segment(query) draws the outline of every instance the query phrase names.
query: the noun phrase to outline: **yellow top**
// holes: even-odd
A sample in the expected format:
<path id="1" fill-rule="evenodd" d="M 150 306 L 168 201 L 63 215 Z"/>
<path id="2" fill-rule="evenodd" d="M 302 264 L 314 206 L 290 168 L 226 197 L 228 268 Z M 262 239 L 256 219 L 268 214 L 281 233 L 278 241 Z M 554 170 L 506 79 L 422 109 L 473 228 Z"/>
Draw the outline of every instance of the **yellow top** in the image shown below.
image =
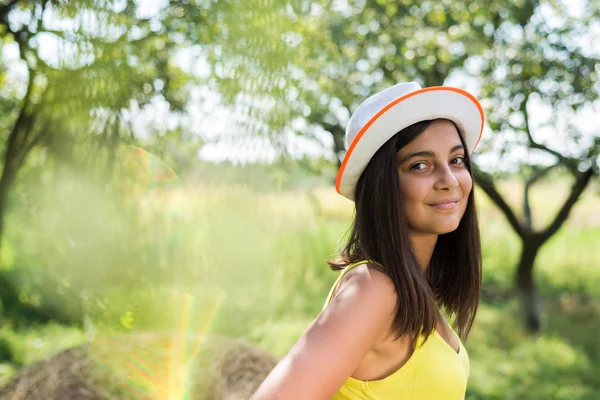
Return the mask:
<path id="1" fill-rule="evenodd" d="M 465 398 L 467 382 L 470 371 L 469 357 L 459 337 L 460 346 L 458 354 L 434 329 L 431 339 L 423 342 L 423 338 L 417 341 L 418 346 L 405 364 L 389 376 L 381 380 L 363 381 L 350 377 L 334 396 L 331 400 L 441 400 L 456 400 Z M 348 265 L 342 272 L 332 287 L 325 303 L 324 308 L 328 305 L 339 283 L 345 274 L 353 267 L 370 262 L 366 260 Z"/>

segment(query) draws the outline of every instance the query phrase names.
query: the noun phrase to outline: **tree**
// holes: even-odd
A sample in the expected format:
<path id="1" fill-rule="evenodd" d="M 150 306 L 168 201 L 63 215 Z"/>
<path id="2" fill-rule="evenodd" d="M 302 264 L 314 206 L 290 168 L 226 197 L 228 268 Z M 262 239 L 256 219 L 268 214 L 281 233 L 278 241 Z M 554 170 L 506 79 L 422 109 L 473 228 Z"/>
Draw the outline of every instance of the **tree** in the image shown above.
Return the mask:
<path id="1" fill-rule="evenodd" d="M 223 91 L 223 96 L 237 99 L 241 96 L 192 71 L 195 60 L 207 61 L 209 70 L 226 81 L 243 82 L 247 91 L 255 91 L 266 78 L 275 79 L 281 70 L 281 60 L 291 51 L 283 35 L 297 16 L 296 9 L 306 13 L 309 2 L 276 0 L 256 2 L 200 0 L 196 2 L 173 0 L 157 6 L 153 2 L 78 0 L 74 1 L 8 0 L 0 5 L 0 48 L 13 47 L 18 57 L 0 66 L 0 106 L 5 117 L 0 121 L 0 134 L 6 138 L 0 184 L 0 239 L 4 232 L 4 219 L 13 187 L 29 156 L 40 148 L 50 155 L 46 165 L 58 164 L 89 173 L 101 171 L 106 162 L 102 149 L 123 142 L 140 142 L 178 166 L 185 167 L 196 154 L 201 141 L 188 135 L 189 126 L 185 126 L 185 113 L 198 110 L 188 110 L 189 88 L 199 84 Z M 163 131 L 151 126 L 149 140 L 141 140 L 134 136 L 130 116 L 135 109 L 143 109 L 156 99 L 161 99 L 181 123 Z M 1 271 L 0 276 L 0 299 L 5 309 L 26 307 L 19 303 L 18 276 L 12 271 Z M 31 312 L 44 319 L 51 316 L 32 308 Z M 47 46 L 54 46 L 58 50 L 49 55 Z"/>
<path id="2" fill-rule="evenodd" d="M 535 259 L 541 248 L 563 225 L 572 209 L 593 178 L 599 174 L 600 136 L 597 130 L 585 132 L 585 128 L 577 124 L 580 112 L 593 107 L 600 93 L 598 74 L 600 70 L 600 53 L 586 45 L 596 40 L 589 29 L 590 23 L 600 16 L 599 10 L 590 1 L 581 16 L 571 15 L 568 7 L 559 1 L 536 5 L 533 14 L 511 22 L 507 20 L 495 29 L 488 29 L 487 34 L 494 39 L 494 44 L 481 58 L 472 72 L 481 86 L 481 98 L 486 99 L 488 125 L 493 132 L 486 146 L 489 149 L 500 148 L 499 165 L 519 164 L 519 172 L 527 177 L 524 184 L 522 218 L 511 208 L 496 187 L 491 175 L 479 171 L 479 184 L 492 201 L 498 206 L 521 241 L 522 248 L 515 274 L 515 283 L 522 306 L 526 328 L 534 332 L 540 329 L 541 304 L 534 278 Z M 552 170 L 561 167 L 574 179 L 570 192 L 549 225 L 540 229 L 535 228 L 529 197 L 532 186 Z M 519 147 L 527 147 L 527 155 L 521 159 L 515 159 L 514 152 Z M 535 123 L 536 114 L 548 114 L 544 123 Z"/>
<path id="3" fill-rule="evenodd" d="M 186 97 L 186 75 L 171 61 L 177 44 L 172 32 L 162 28 L 154 16 L 142 18 L 134 2 L 111 2 L 84 0 L 65 3 L 57 1 L 12 0 L 0 5 L 0 45 L 4 47 L 16 45 L 19 59 L 5 65 L 2 71 L 0 102 L 8 112 L 2 122 L 2 136 L 7 140 L 3 152 L 3 166 L 0 181 L 0 238 L 3 233 L 3 224 L 10 192 L 20 171 L 35 148 L 41 145 L 62 162 L 67 163 L 75 158 L 92 160 L 91 153 L 81 154 L 81 142 L 97 142 L 98 135 L 116 143 L 119 139 L 122 112 L 134 101 L 142 107 L 156 96 L 163 96 L 174 110 L 182 110 Z M 4 271 L 0 276 L 0 298 L 5 309 L 22 306 L 18 300 L 18 290 L 11 271 Z M 168 7 L 164 11 L 164 22 L 176 18 L 172 9 Z M 49 56 L 44 47 L 54 44 L 59 51 Z M 31 307 L 31 312 L 45 319 L 40 310 Z M 95 148 L 85 145 L 85 149 L 93 152 Z M 24 76 L 24 80 L 5 78 Z"/>

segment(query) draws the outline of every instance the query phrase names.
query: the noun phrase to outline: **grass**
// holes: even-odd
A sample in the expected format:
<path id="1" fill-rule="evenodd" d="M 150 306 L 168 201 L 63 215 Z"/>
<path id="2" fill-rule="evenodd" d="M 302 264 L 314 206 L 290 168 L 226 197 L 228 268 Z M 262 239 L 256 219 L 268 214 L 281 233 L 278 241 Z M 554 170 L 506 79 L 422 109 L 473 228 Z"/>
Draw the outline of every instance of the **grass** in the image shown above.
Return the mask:
<path id="1" fill-rule="evenodd" d="M 0 384 L 7 382 L 20 367 L 33 364 L 37 361 L 44 359 L 63 349 L 73 347 L 88 341 L 89 337 L 79 328 L 50 323 L 49 324 L 34 326 L 28 329 L 15 331 L 10 325 L 6 325 L 0 328 L 0 355 L 3 360 L 0 364 Z"/>
<path id="2" fill-rule="evenodd" d="M 110 329 L 143 330 L 170 328 L 201 331 L 216 335 L 244 338 L 279 356 L 285 353 L 319 312 L 336 274 L 328 270 L 325 261 L 334 256 L 341 239 L 348 228 L 352 212 L 351 203 L 328 189 L 273 191 L 255 191 L 243 185 L 225 187 L 210 183 L 189 194 L 189 223 L 177 236 L 177 246 L 189 257 L 180 265 L 172 265 L 171 283 L 194 299 L 194 307 L 187 316 L 196 316 L 197 321 L 183 326 L 177 323 L 177 304 L 166 305 L 164 292 L 149 294 L 157 281 L 148 280 L 137 290 L 114 283 L 101 314 L 94 308 L 89 308 L 92 324 L 99 334 Z M 600 328 L 600 262 L 595 254 L 600 245 L 600 213 L 596 208 L 597 197 L 591 192 L 579 202 L 567 224 L 542 249 L 536 261 L 536 276 L 544 306 L 543 333 L 532 337 L 523 331 L 512 289 L 513 269 L 520 251 L 520 243 L 500 213 L 482 193 L 478 193 L 484 256 L 484 296 L 474 328 L 466 346 L 471 358 L 471 374 L 467 399 L 600 399 L 600 378 L 593 372 L 600 369 L 600 346 L 595 335 Z M 0 355 L 4 351 L 12 361 L 0 365 L 0 377 L 8 378 L 17 369 L 51 353 L 88 340 L 80 329 L 56 326 L 34 328 L 16 333 L 7 325 L 0 332 Z M 548 222 L 559 201 L 551 193 L 565 193 L 566 184 L 553 182 L 532 195 L 536 221 Z M 502 187 L 512 201 L 519 202 L 515 184 L 509 183 Z M 139 273 L 152 276 L 157 271 L 139 269 Z M 13 243 L 13 253 L 20 254 L 21 249 Z M 35 347 L 40 339 L 44 348 Z M 136 264 L 128 269 L 138 271 Z"/>

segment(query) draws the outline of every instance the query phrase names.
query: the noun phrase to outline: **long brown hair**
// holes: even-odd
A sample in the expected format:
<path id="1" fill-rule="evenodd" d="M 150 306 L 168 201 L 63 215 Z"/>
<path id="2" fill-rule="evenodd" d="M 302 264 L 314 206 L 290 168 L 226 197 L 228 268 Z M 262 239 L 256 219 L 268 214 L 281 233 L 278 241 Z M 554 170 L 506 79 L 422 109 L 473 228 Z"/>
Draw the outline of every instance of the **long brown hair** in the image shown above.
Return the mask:
<path id="1" fill-rule="evenodd" d="M 397 309 L 393 324 L 397 337 L 407 334 L 411 335 L 415 347 L 418 335 L 429 336 L 435 328 L 438 308 L 443 306 L 449 316 L 455 316 L 454 326 L 463 340 L 467 339 L 477 311 L 481 287 L 481 249 L 474 190 L 470 192 L 465 213 L 456 230 L 439 236 L 429 265 L 425 273 L 421 270 L 411 245 L 407 220 L 403 212 L 399 178 L 397 171 L 396 153 L 422 133 L 435 120 L 429 120 L 416 123 L 400 131 L 383 145 L 372 158 L 358 181 L 355 192 L 355 214 L 348 238 L 337 259 L 327 262 L 333 270 L 341 270 L 350 263 L 362 260 L 368 260 L 381 264 L 381 269 L 394 283 L 397 295 Z M 473 177 L 469 153 L 465 152 L 465 165 Z M 463 135 L 456 125 L 462 144 L 466 147 Z"/>

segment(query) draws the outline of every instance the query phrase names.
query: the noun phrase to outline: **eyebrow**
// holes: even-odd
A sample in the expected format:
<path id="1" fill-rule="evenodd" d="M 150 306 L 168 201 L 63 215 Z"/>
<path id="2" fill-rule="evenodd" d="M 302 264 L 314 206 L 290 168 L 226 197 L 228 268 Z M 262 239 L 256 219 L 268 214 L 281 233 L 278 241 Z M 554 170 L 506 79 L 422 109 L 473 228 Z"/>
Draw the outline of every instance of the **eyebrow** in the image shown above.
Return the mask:
<path id="1" fill-rule="evenodd" d="M 421 152 L 417 152 L 411 153 L 405 156 L 400 160 L 399 165 L 401 165 L 410 159 L 416 157 L 424 156 L 425 157 L 434 157 L 435 153 L 432 151 L 419 151 Z M 464 150 L 464 145 L 460 144 L 455 146 L 450 150 L 450 154 L 458 150 Z"/>

